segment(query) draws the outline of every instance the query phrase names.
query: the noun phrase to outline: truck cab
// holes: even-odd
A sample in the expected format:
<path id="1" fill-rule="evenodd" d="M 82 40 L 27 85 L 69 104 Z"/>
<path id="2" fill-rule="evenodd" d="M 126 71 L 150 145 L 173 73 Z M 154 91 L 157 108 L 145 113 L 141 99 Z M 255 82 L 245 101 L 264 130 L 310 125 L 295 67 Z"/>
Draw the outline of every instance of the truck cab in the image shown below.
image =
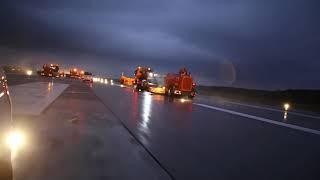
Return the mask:
<path id="1" fill-rule="evenodd" d="M 170 96 L 174 96 L 185 97 L 193 98 L 195 96 L 196 92 L 196 85 L 190 73 L 189 73 L 184 69 L 182 70 L 180 70 L 179 74 L 174 74 L 170 73 L 166 75 L 165 80 L 165 84 L 166 94 Z"/>
<path id="2" fill-rule="evenodd" d="M 57 64 L 44 64 L 41 71 L 40 70 L 40 74 L 41 76 L 54 77 L 58 77 L 60 76 L 59 71 L 59 65 Z"/>
<path id="3" fill-rule="evenodd" d="M 139 67 L 141 66 L 137 67 L 137 68 L 134 73 L 135 77 L 135 84 L 134 82 L 136 90 L 140 90 L 138 91 L 144 90 L 148 90 L 149 86 L 148 88 L 148 80 L 150 76 L 153 76 L 153 72 L 151 68 L 147 67 Z"/>

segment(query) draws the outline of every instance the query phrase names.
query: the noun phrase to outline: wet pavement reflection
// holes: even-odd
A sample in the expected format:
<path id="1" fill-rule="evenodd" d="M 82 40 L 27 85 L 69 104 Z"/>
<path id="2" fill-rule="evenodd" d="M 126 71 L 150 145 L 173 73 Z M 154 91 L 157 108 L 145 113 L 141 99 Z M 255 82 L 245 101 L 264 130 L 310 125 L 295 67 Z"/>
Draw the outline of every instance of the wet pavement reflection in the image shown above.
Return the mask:
<path id="1" fill-rule="evenodd" d="M 149 93 L 145 92 L 144 91 L 142 98 L 141 119 L 142 118 L 140 123 L 139 124 L 139 129 L 144 132 L 144 133 L 149 134 L 150 132 L 148 125 L 150 122 L 152 110 L 152 97 Z"/>
<path id="2" fill-rule="evenodd" d="M 259 179 L 259 171 L 266 168 L 270 171 L 278 170 L 280 167 L 293 165 L 300 166 L 301 162 L 307 161 L 312 162 L 316 156 L 314 149 L 320 148 L 314 143 L 315 139 L 305 137 L 305 134 L 299 132 L 295 133 L 289 133 L 291 129 L 281 128 L 275 126 L 262 124 L 261 122 L 249 120 L 245 118 L 222 112 L 203 108 L 193 105 L 193 101 L 187 99 L 171 98 L 146 92 L 139 92 L 135 91 L 131 88 L 111 86 L 103 86 L 93 87 L 95 92 L 102 100 L 118 117 L 128 128 L 156 158 L 164 164 L 177 179 L 229 179 L 234 179 L 234 177 L 240 177 L 245 180 L 248 177 L 255 177 Z M 298 148 L 295 144 L 306 141 L 307 148 Z M 218 104 L 226 109 L 239 108 L 227 104 Z M 285 115 L 288 119 L 288 114 L 283 111 L 277 114 L 283 120 Z M 274 164 L 275 157 L 281 162 L 271 166 L 265 167 L 264 164 Z M 281 172 L 279 176 L 283 177 L 282 180 L 288 178 L 285 172 Z M 269 179 L 274 179 L 272 173 Z M 271 112 L 263 111 L 267 115 Z M 272 139 L 272 143 L 265 143 Z M 310 164 L 310 168 L 316 167 Z M 308 172 L 307 167 L 303 171 Z M 292 159 L 288 160 L 289 155 Z M 268 157 L 269 153 L 272 158 Z M 232 168 L 229 164 L 233 164 Z"/>

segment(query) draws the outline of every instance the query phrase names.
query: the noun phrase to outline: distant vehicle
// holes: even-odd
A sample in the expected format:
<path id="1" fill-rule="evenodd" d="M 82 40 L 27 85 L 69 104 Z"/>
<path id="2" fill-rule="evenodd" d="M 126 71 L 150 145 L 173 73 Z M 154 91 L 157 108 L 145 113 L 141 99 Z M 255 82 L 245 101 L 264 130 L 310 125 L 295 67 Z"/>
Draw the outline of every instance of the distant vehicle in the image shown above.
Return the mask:
<path id="1" fill-rule="evenodd" d="M 63 71 L 59 72 L 59 76 L 62 77 L 66 77 L 66 73 L 65 75 L 64 69 Z"/>
<path id="2" fill-rule="evenodd" d="M 148 90 L 149 88 L 148 79 L 151 77 L 153 77 L 153 72 L 151 68 L 149 67 L 139 67 L 141 66 L 137 67 L 134 73 L 135 77 L 135 88 L 140 91 L 141 90 Z"/>
<path id="3" fill-rule="evenodd" d="M 137 67 L 135 71 L 134 72 L 134 76 L 133 78 L 125 76 L 124 76 L 123 72 L 119 79 L 121 84 L 129 86 L 134 86 L 135 89 L 140 91 L 143 90 L 148 90 L 149 88 L 149 86 L 148 79 L 153 76 L 153 74 L 151 68 L 147 67 L 139 67 L 141 66 Z"/>
<path id="4" fill-rule="evenodd" d="M 3 65 L 3 69 L 6 74 L 10 74 L 8 73 L 12 74 L 10 73 L 17 74 L 24 73 L 24 72 L 23 68 L 22 68 L 18 66 L 9 65 L 5 65 L 4 67 Z"/>
<path id="5" fill-rule="evenodd" d="M 179 74 L 174 74 L 170 73 L 166 75 L 165 80 L 165 93 L 170 96 L 177 96 L 182 97 L 186 96 L 190 98 L 192 98 L 195 96 L 196 92 L 196 85 L 192 77 L 185 68 L 182 68 L 179 72 Z"/>
<path id="6" fill-rule="evenodd" d="M 133 86 L 135 83 L 135 78 L 126 77 L 123 73 L 122 73 L 120 77 L 120 83 L 127 86 Z"/>
<path id="7" fill-rule="evenodd" d="M 78 68 L 72 68 L 74 69 L 70 69 L 70 72 L 69 77 L 73 78 L 80 79 L 83 77 L 85 72 L 82 70 L 76 69 Z"/>
<path id="8" fill-rule="evenodd" d="M 52 77 L 58 77 L 60 76 L 59 71 L 59 65 L 57 64 L 44 64 L 42 70 L 39 71 L 41 72 L 39 72 L 41 76 Z"/>
<path id="9" fill-rule="evenodd" d="M 88 72 L 84 72 L 83 77 L 82 75 L 82 80 L 85 82 L 91 82 L 89 83 L 93 82 L 93 77 L 92 73 Z"/>
<path id="10" fill-rule="evenodd" d="M 12 119 L 11 101 L 7 84 L 7 80 L 5 75 L 1 68 L 0 69 L 0 121 L 0 142 L 1 140 L 0 147 L 0 179 L 3 180 L 12 180 L 13 178 L 11 159 L 11 150 L 7 143 L 6 139 L 9 133 L 11 133 Z"/>

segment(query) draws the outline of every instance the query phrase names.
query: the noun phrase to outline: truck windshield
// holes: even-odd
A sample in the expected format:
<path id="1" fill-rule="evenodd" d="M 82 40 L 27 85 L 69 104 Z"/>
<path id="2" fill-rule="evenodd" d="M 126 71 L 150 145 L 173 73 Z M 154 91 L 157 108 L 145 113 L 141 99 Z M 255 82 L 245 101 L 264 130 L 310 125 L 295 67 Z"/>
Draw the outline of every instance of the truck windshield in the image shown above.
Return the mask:
<path id="1" fill-rule="evenodd" d="M 164 84 L 164 77 L 162 76 L 154 76 L 154 77 L 149 79 L 149 82 L 158 86 L 163 86 Z"/>

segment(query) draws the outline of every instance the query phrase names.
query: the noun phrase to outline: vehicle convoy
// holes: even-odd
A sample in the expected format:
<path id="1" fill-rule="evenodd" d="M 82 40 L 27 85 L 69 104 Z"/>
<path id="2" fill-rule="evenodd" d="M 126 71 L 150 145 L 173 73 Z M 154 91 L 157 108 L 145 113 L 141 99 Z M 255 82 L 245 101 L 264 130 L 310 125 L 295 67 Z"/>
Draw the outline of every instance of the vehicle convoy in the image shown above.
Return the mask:
<path id="1" fill-rule="evenodd" d="M 0 122 L 0 179 L 3 180 L 12 180 L 13 178 L 12 170 L 11 157 L 11 152 L 10 145 L 10 141 L 9 143 L 10 138 L 9 136 L 12 132 L 12 117 L 11 102 L 8 89 L 6 77 L 4 73 L 0 67 Z"/>
<path id="2" fill-rule="evenodd" d="M 173 97 L 176 96 L 183 97 L 187 97 L 192 98 L 195 96 L 196 92 L 196 85 L 191 75 L 186 69 L 187 68 L 182 68 L 179 72 L 179 74 L 175 74 L 169 73 L 165 76 L 164 80 L 165 94 Z"/>
<path id="3" fill-rule="evenodd" d="M 138 91 L 143 90 L 158 94 L 164 94 L 169 96 L 173 96 L 186 97 L 193 98 L 196 93 L 196 85 L 190 73 L 184 68 L 180 69 L 178 74 L 169 73 L 164 77 L 160 75 L 153 72 L 151 68 L 147 67 L 142 67 L 138 66 L 134 73 L 135 77 L 133 78 L 127 77 L 122 74 L 120 78 L 120 83 L 124 85 L 130 86 L 134 86 Z"/>
<path id="4" fill-rule="evenodd" d="M 42 70 L 40 70 L 40 74 L 41 76 L 52 77 L 58 77 L 60 76 L 59 71 L 59 65 L 57 64 L 44 64 L 42 68 Z"/>
<path id="5" fill-rule="evenodd" d="M 73 78 L 80 79 L 84 76 L 85 72 L 82 70 L 76 69 L 78 68 L 72 68 L 74 69 L 70 69 L 69 73 L 69 77 Z"/>

